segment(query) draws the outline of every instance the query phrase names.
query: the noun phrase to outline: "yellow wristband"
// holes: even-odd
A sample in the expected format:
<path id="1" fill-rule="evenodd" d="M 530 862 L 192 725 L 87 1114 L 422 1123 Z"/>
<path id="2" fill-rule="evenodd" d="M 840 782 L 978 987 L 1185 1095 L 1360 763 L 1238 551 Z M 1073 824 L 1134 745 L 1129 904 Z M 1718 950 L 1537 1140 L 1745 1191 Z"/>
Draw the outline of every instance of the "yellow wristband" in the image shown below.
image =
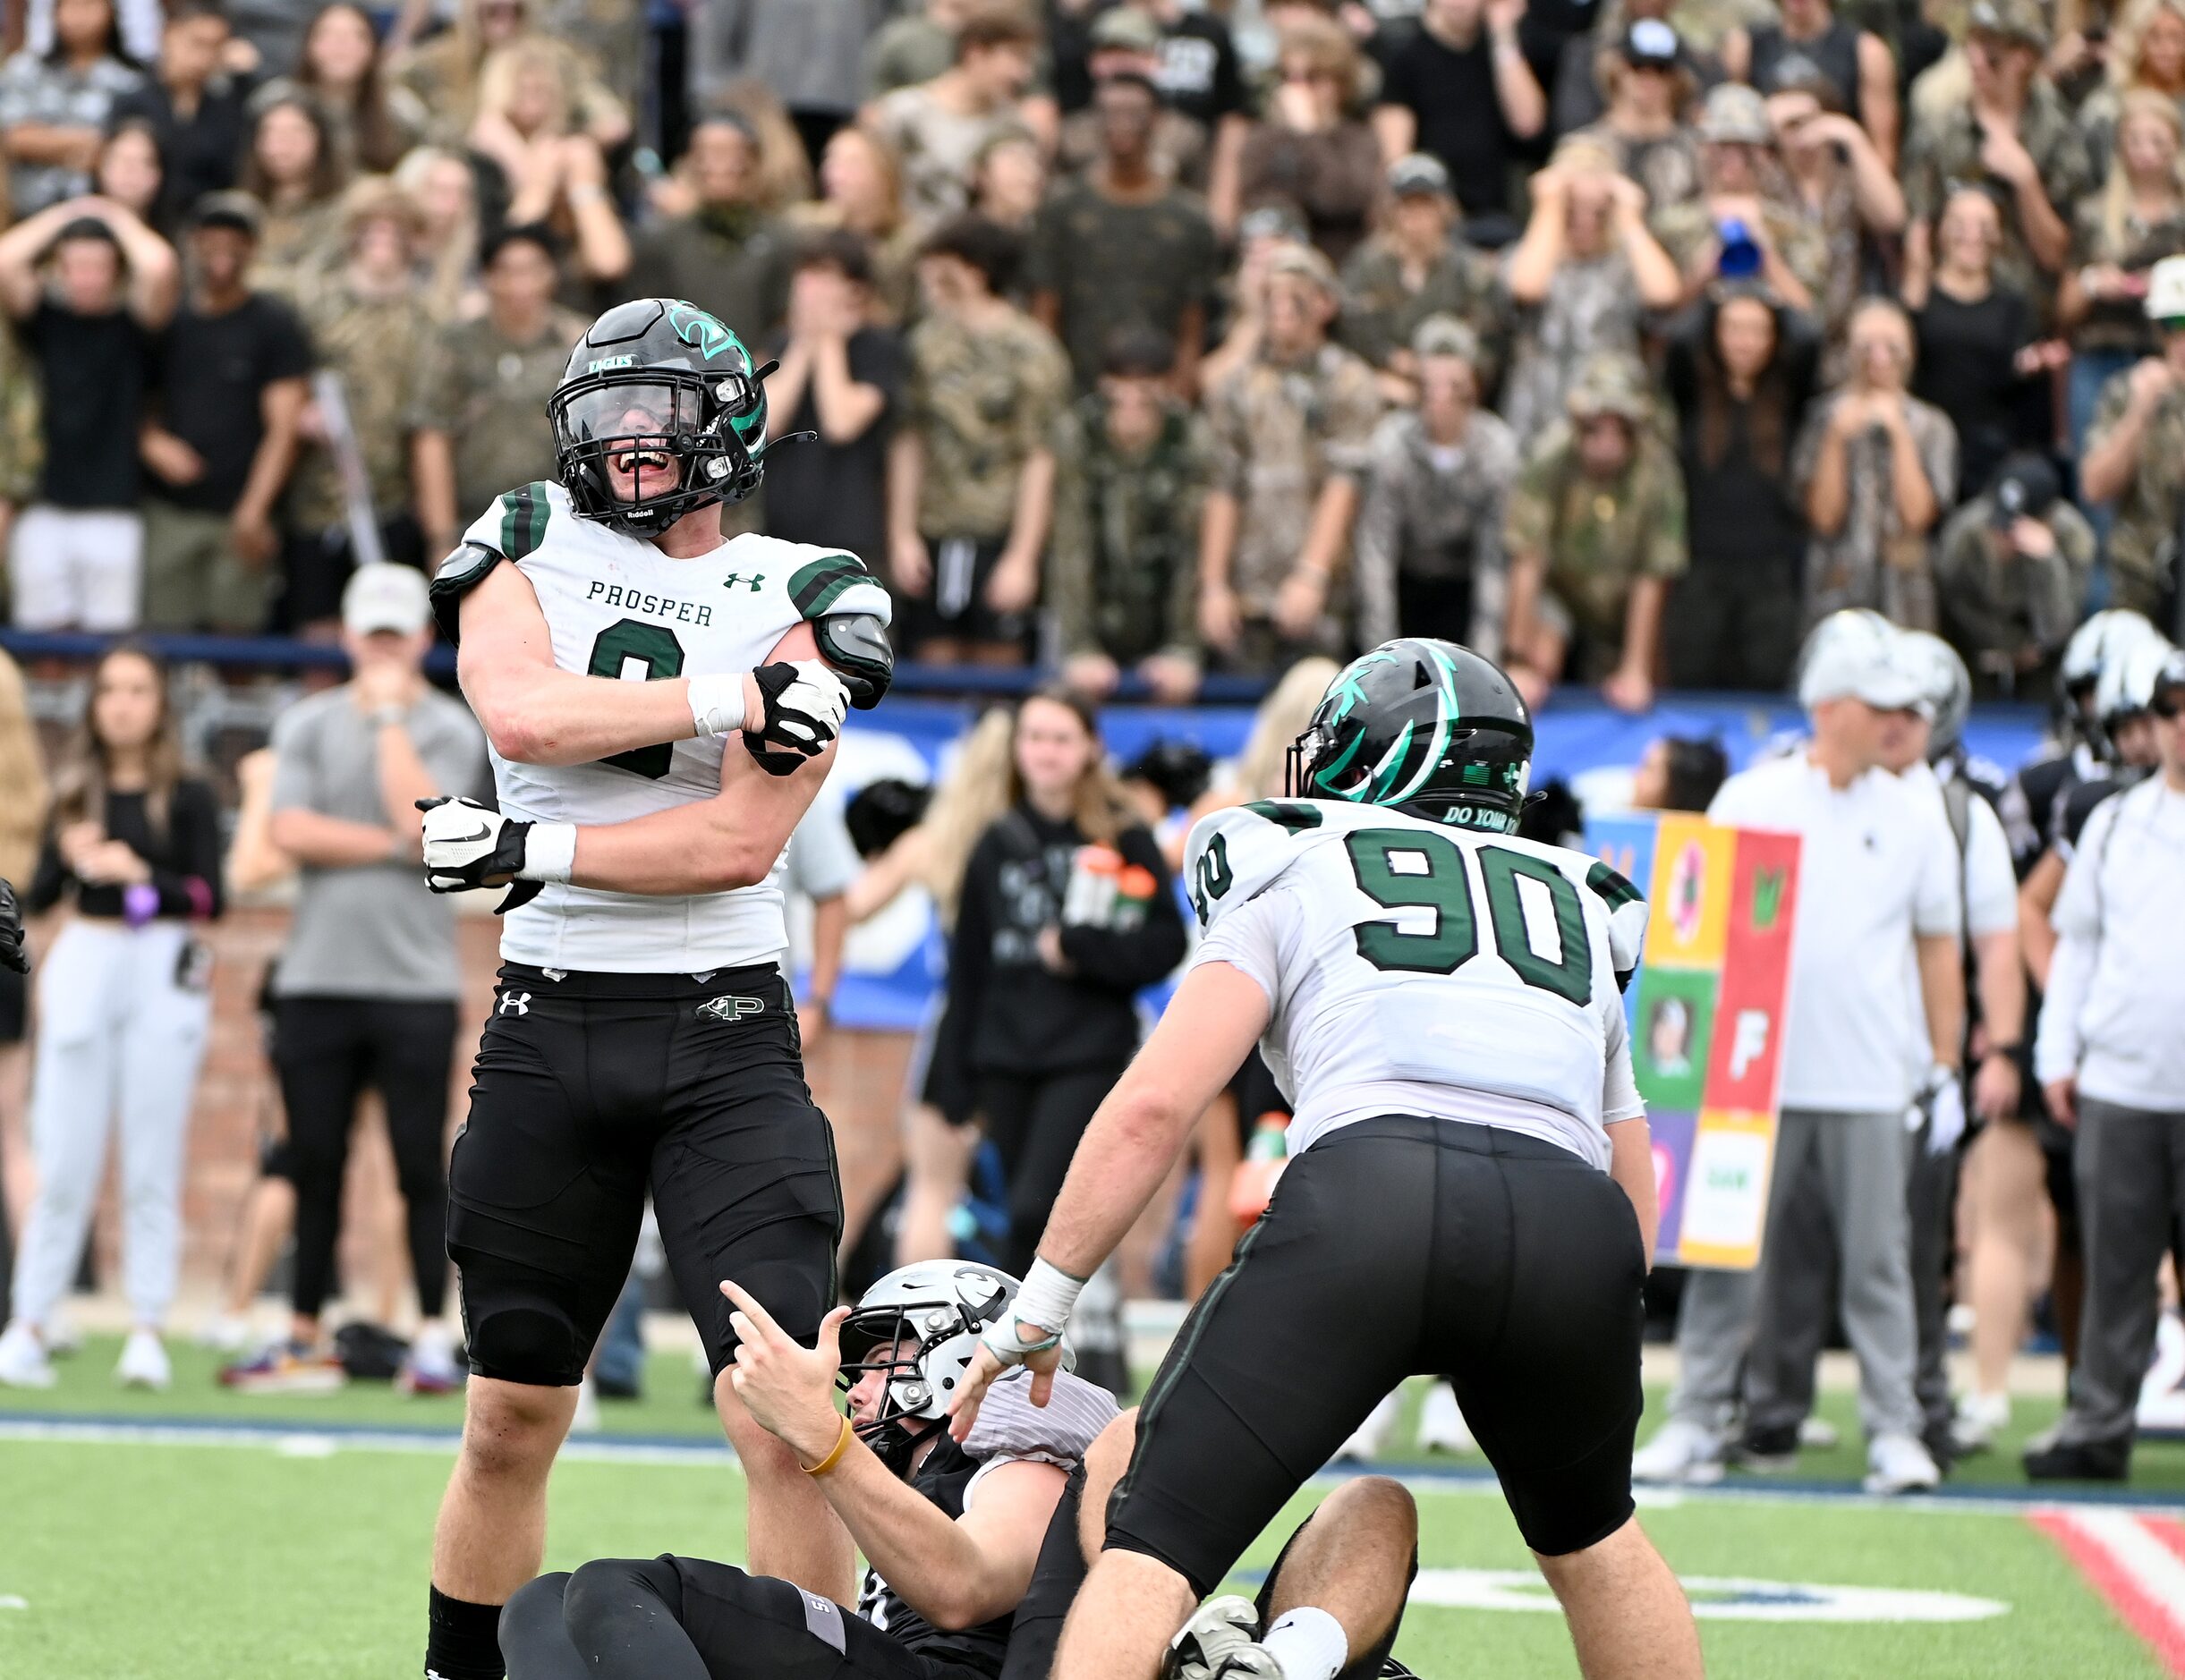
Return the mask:
<path id="1" fill-rule="evenodd" d="M 836 1468 L 847 1451 L 854 1437 L 850 1421 L 846 1416 L 841 1420 L 840 1432 L 833 1447 L 818 1464 L 804 1467 L 807 1474 L 815 1478 L 826 1475 Z"/>

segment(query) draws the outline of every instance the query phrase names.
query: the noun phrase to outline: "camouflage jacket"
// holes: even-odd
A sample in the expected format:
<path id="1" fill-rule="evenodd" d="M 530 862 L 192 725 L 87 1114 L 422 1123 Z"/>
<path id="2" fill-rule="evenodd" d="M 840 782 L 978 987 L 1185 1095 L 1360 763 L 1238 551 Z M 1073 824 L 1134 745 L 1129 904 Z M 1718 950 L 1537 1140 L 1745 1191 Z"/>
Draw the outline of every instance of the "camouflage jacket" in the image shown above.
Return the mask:
<path id="1" fill-rule="evenodd" d="M 1620 247 L 1594 260 L 1566 259 L 1556 269 L 1544 299 L 1535 306 L 1517 309 L 1517 339 L 1501 408 L 1502 414 L 1525 445 L 1562 419 L 1564 397 L 1580 366 L 1596 352 L 1619 350 L 1637 352 L 1645 311 L 1628 259 Z"/>
<path id="2" fill-rule="evenodd" d="M 1949 520 L 1937 544 L 1934 569 L 1940 613 L 1944 632 L 1977 673 L 1988 668 L 1982 654 L 2011 655 L 2030 646 L 2047 655 L 2059 652 L 2075 627 L 2096 555 L 2096 539 L 2086 519 L 2071 504 L 2059 499 L 2043 520 L 2057 539 L 2054 553 L 2037 559 L 1996 541 L 1994 503 L 1985 495 L 1971 499 Z"/>
<path id="3" fill-rule="evenodd" d="M 522 345 L 503 338 L 489 316 L 439 329 L 417 387 L 410 428 L 445 432 L 453 447 L 458 520 L 466 525 L 509 488 L 555 477 L 556 447 L 545 405 L 564 373 L 571 347 L 590 324 L 565 310 L 554 310 L 536 339 Z"/>
<path id="4" fill-rule="evenodd" d="M 1344 300 L 1337 333 L 1343 344 L 1378 368 L 1388 368 L 1398 352 L 1407 350 L 1418 326 L 1431 316 L 1448 313 L 1469 324 L 1480 339 L 1484 363 L 1478 370 L 1482 399 L 1491 393 L 1507 361 L 1509 333 L 1508 300 L 1497 283 L 1493 259 L 1468 246 L 1452 245 L 1439 256 L 1416 293 L 1406 284 L 1401 259 L 1391 245 L 1376 235 L 1353 253 L 1342 271 Z"/>
<path id="5" fill-rule="evenodd" d="M 1588 646 L 1587 681 L 1606 674 L 1620 656 L 1631 585 L 1641 577 L 1674 578 L 1688 566 L 1686 504 L 1679 466 L 1666 441 L 1653 428 L 1639 428 L 1634 454 L 1621 474 L 1612 480 L 1593 479 L 1581 466 L 1574 431 L 1567 420 L 1558 420 L 1530 450 L 1509 497 L 1505 542 L 1513 563 L 1538 556 L 1546 562 L 1546 589 L 1567 613 Z"/>
<path id="6" fill-rule="evenodd" d="M 2136 469 L 2130 483 L 2119 498 L 2107 544 L 2113 594 L 2110 605 L 2155 615 L 2161 607 L 2185 507 L 2185 388 L 2173 386 L 2157 401 L 2143 428 Z M 2103 387 L 2083 449 L 2087 455 L 2100 448 L 2130 404 L 2130 369 L 2113 376 Z"/>
<path id="7" fill-rule="evenodd" d="M 1229 576 L 1247 619 L 1269 618 L 1280 586 L 1295 565 L 1318 498 L 1331 476 L 1342 473 L 1362 483 L 1369 463 L 1373 432 L 1382 412 L 1378 384 L 1370 368 L 1350 351 L 1325 344 L 1303 363 L 1283 366 L 1262 357 L 1234 370 L 1206 394 L 1206 409 L 1213 439 L 1213 487 L 1236 498 L 1241 514 Z"/>
<path id="8" fill-rule="evenodd" d="M 361 297 L 344 274 L 336 274 L 305 295 L 301 309 L 320 369 L 339 377 L 377 512 L 383 520 L 412 506 L 410 442 L 424 372 L 435 352 L 439 330 L 407 293 L 386 300 Z M 290 524 L 302 532 L 320 532 L 344 524 L 346 506 L 335 454 L 327 444 L 304 445 L 289 486 L 287 509 Z"/>
<path id="9" fill-rule="evenodd" d="M 1832 259 L 1828 236 L 1819 222 L 1788 205 L 1764 200 L 1761 215 L 1766 237 L 1790 272 L 1811 293 L 1814 313 L 1820 314 L 1828 295 Z M 1649 217 L 1649 230 L 1688 281 L 1695 276 L 1703 259 L 1710 264 L 1719 247 L 1716 218 L 1706 199 L 1694 199 L 1670 206 Z"/>
<path id="10" fill-rule="evenodd" d="M 1863 431 L 1845 444 L 1848 505 L 1841 528 L 1831 538 L 1815 533 L 1808 544 L 1806 574 L 1807 619 L 1812 623 L 1840 608 L 1860 607 L 1878 610 L 1893 622 L 1913 629 L 1934 630 L 1935 624 L 1934 584 L 1931 564 L 1933 534 L 1902 531 L 1893 496 L 1892 448 L 1887 436 L 1876 426 Z M 1941 508 L 1949 509 L 1956 496 L 1958 447 L 1954 428 L 1942 411 L 1907 395 L 1904 399 L 1909 428 L 1930 488 Z M 1801 504 L 1808 491 L 1829 426 L 1843 394 L 1839 391 L 1814 403 L 1793 454 L 1790 479 Z"/>
<path id="11" fill-rule="evenodd" d="M 1398 576 L 1472 579 L 1473 621 L 1466 643 L 1492 658 L 1501 647 L 1506 592 L 1503 541 L 1509 499 L 1522 461 L 1515 435 L 1497 416 L 1483 409 L 1473 413 L 1464 440 L 1449 452 L 1433 445 L 1416 412 L 1390 414 L 1376 431 L 1356 538 L 1355 575 L 1357 638 L 1361 645 L 1375 646 L 1401 633 L 1398 608 Z"/>
<path id="12" fill-rule="evenodd" d="M 1048 572 L 1048 605 L 1056 614 L 1063 655 L 1102 651 L 1126 668 L 1156 652 L 1196 658 L 1197 552 L 1211 448 L 1203 420 L 1182 407 L 1171 407 L 1152 443 L 1142 454 L 1127 454 L 1109 438 L 1102 405 L 1094 396 L 1060 416 L 1054 431 L 1058 478 Z"/>
<path id="13" fill-rule="evenodd" d="M 1028 317 L 1015 311 L 976 331 L 953 317 L 931 314 L 911 329 L 906 342 L 910 366 L 904 420 L 922 445 L 923 466 L 918 519 L 920 532 L 931 540 L 952 536 L 997 539 L 1009 532 L 1015 515 L 1018 478 L 1033 452 L 1050 446 L 1054 421 L 1068 400 L 1071 386 L 1068 362 L 1052 335 Z"/>
<path id="14" fill-rule="evenodd" d="M 10 327 L 0 321 L 0 502 L 21 505 L 36 496 L 45 455 L 40 396 L 35 362 L 21 348 Z"/>
<path id="15" fill-rule="evenodd" d="M 1985 138 L 1969 103 L 1952 103 L 1936 120 L 1914 119 L 1900 169 L 1910 218 L 1929 222 L 1938 216 L 1950 190 L 1958 183 L 1981 183 L 1995 193 L 2002 208 L 2003 243 L 1996 262 L 1996 284 L 2016 286 L 2046 311 L 2053 299 L 2055 274 L 2040 268 L 2026 243 L 2013 191 L 1992 176 L 1980 160 Z M 2036 81 L 2029 90 L 2018 136 L 2033 158 L 2049 203 L 2069 222 L 2079 199 L 2092 190 L 2096 178 L 2083 139 L 2053 90 Z"/>

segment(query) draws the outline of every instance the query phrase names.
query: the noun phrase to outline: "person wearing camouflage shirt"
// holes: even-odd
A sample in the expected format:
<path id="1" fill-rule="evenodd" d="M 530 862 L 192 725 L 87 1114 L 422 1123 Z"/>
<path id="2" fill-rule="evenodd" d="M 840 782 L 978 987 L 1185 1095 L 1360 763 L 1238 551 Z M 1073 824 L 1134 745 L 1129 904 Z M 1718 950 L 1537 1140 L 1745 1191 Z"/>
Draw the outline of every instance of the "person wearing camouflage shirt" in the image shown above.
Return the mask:
<path id="1" fill-rule="evenodd" d="M 967 19 L 956 33 L 953 64 L 929 82 L 898 89 L 880 99 L 872 110 L 871 123 L 899 157 L 904 208 L 913 222 L 926 227 L 968 208 L 973 164 L 987 143 L 998 135 L 1024 128 L 1020 104 L 1033 78 L 1037 36 L 1029 21 L 1011 12 L 988 6 Z"/>
<path id="2" fill-rule="evenodd" d="M 1854 312 L 1848 333 L 1849 377 L 1841 388 L 1815 403 L 1793 455 L 1790 475 L 1813 530 L 1806 567 L 1806 623 L 1809 625 L 1842 608 L 1872 608 L 1904 627 L 1932 631 L 1936 613 L 1930 548 L 1935 527 L 1956 495 L 1958 444 L 1951 421 L 1941 411 L 1910 395 L 1906 386 L 1913 355 L 1912 327 L 1898 304 L 1871 298 Z"/>
<path id="3" fill-rule="evenodd" d="M 461 530 L 509 487 L 555 477 L 556 446 L 545 404 L 564 374 L 571 347 L 587 329 L 585 321 L 553 304 L 559 267 L 550 237 L 540 227 L 506 228 L 487 244 L 481 258 L 489 304 L 485 316 L 443 327 L 429 356 L 410 417 L 417 506 L 430 555 L 450 552 Z"/>
<path id="4" fill-rule="evenodd" d="M 1568 420 L 1549 428 L 1530 451 L 1509 499 L 1505 541 L 1510 574 L 1504 664 L 1530 704 L 1538 705 L 1569 666 L 1620 711 L 1643 711 L 1651 705 L 1668 582 L 1687 569 L 1686 505 L 1678 461 L 1655 425 L 1648 374 L 1635 355 L 1609 352 L 1588 359 L 1566 400 Z"/>
<path id="5" fill-rule="evenodd" d="M 415 514 L 412 470 L 412 424 L 419 399 L 421 378 L 436 349 L 438 327 L 415 301 L 414 264 L 425 233 L 421 213 L 407 194 L 388 184 L 367 182 L 353 190 L 345 206 L 348 260 L 306 291 L 299 304 L 321 372 L 338 381 L 348 425 L 363 465 L 384 557 L 421 566 L 429 559 Z M 356 557 L 330 416 L 315 395 L 302 426 L 306 445 L 292 478 L 286 503 L 284 615 L 293 632 L 332 629 L 339 623 L 341 594 Z"/>
<path id="6" fill-rule="evenodd" d="M 1725 82 L 1708 94 L 1699 122 L 1704 196 L 1665 207 L 1650 217 L 1650 230 L 1683 276 L 1686 302 L 1694 301 L 1724 267 L 1723 227 L 1740 223 L 1758 254 L 1757 276 L 1787 308 L 1809 311 L 1827 284 L 1830 251 L 1823 231 L 1800 208 L 1770 193 L 1768 187 L 1782 179 L 1772 125 L 1762 97 L 1747 86 Z"/>
<path id="7" fill-rule="evenodd" d="M 14 511 L 35 496 L 43 462 L 44 446 L 38 393 L 34 365 L 17 342 L 12 327 L 0 319 L 0 548 L 4 548 Z"/>
<path id="8" fill-rule="evenodd" d="M 1388 401 L 1407 404 L 1417 401 L 1416 371 L 1410 344 L 1420 325 L 1433 316 L 1450 316 L 1469 325 L 1478 340 L 1475 369 L 1483 395 L 1492 392 L 1508 349 L 1508 311 L 1489 257 L 1454 237 L 1462 216 L 1445 166 L 1425 153 L 1399 158 L 1388 173 L 1389 204 L 1382 229 L 1349 257 L 1342 270 L 1344 300 L 1336 334 L 1341 342 L 1376 368 Z"/>
<path id="9" fill-rule="evenodd" d="M 2102 389 L 2080 464 L 2080 495 L 2088 502 L 2114 501 L 2117 514 L 2107 542 L 2113 607 L 2129 608 L 2164 623 L 2179 590 L 2176 553 L 2185 507 L 2185 257 L 2165 258 L 2150 271 L 2146 310 L 2160 334 L 2161 352 L 2113 376 Z"/>
<path id="10" fill-rule="evenodd" d="M 1698 195 L 1701 188 L 1697 138 L 1683 117 L 1695 87 L 1677 30 L 1658 18 L 1637 18 L 1629 22 L 1614 52 L 1604 57 L 1603 84 L 1609 106 L 1601 119 L 1571 135 L 1605 149 L 1618 171 L 1644 189 L 1646 206 L 1655 212 Z"/>
<path id="11" fill-rule="evenodd" d="M 761 205 L 762 152 L 757 132 L 740 116 L 723 111 L 704 115 L 693 127 L 681 164 L 695 197 L 688 214 L 659 218 L 637 238 L 627 290 L 634 294 L 686 299 L 757 341 L 770 334 L 785 310 L 794 250 L 788 233 Z"/>
<path id="12" fill-rule="evenodd" d="M 1970 11 L 1965 51 L 1971 77 L 1971 98 L 1937 112 L 1916 114 L 1906 149 L 1902 173 L 1910 225 L 1907 236 L 1907 266 L 1925 267 L 1931 257 L 1932 228 L 1953 184 L 1985 182 L 1996 191 L 2004 212 L 2003 242 L 1995 265 L 1997 284 L 2014 286 L 2047 310 L 2058 274 L 2070 253 L 2070 208 L 2093 187 L 2094 176 L 2082 137 L 2053 89 L 2038 73 L 2048 35 L 2038 0 L 1977 0 Z"/>
<path id="13" fill-rule="evenodd" d="M 919 280 L 927 312 L 907 336 L 909 371 L 905 415 L 890 445 L 888 520 L 891 570 L 900 601 L 902 634 L 914 658 L 1022 663 L 1052 509 L 1055 464 L 1051 432 L 1071 389 L 1069 363 L 1054 337 L 1008 300 L 1021 250 L 1014 235 L 982 216 L 965 215 L 943 225 L 927 242 L 918 261 Z"/>
<path id="14" fill-rule="evenodd" d="M 1418 408 L 1388 415 L 1377 430 L 1356 536 L 1355 577 L 1358 642 L 1373 647 L 1401 635 L 1433 636 L 1460 642 L 1492 660 L 1500 656 L 1506 601 L 1502 542 L 1508 497 L 1520 464 L 1519 446 L 1508 426 L 1479 405 L 1481 348 L 1473 328 L 1450 316 L 1424 321 L 1408 346 L 1421 395 Z"/>
<path id="15" fill-rule="evenodd" d="M 1049 563 L 1048 604 L 1056 616 L 1066 679 L 1074 689 L 1099 699 L 1111 692 L 1122 671 L 1135 669 L 1166 703 L 1187 702 L 1197 688 L 1196 549 L 1210 462 L 1204 423 L 1169 395 L 1174 352 L 1161 336 L 1141 330 L 1118 335 L 1107 354 L 1097 392 L 1057 420 L 1057 505 Z"/>
<path id="16" fill-rule="evenodd" d="M 2096 538 L 2083 514 L 2061 496 L 2058 474 L 2045 456 L 2029 452 L 2006 458 L 1990 488 L 1960 508 L 1945 527 L 1938 545 L 1935 570 L 1943 633 L 1967 661 L 1977 699 L 2028 699 L 2053 694 L 2059 656 L 2079 619 L 2079 607 L 2096 557 Z"/>
<path id="17" fill-rule="evenodd" d="M 1258 352 L 1210 388 L 1205 405 L 1213 437 L 1214 465 L 1201 539 L 1199 622 L 1203 639 L 1229 668 L 1262 673 L 1278 670 L 1303 653 L 1332 651 L 1343 645 L 1343 597 L 1336 591 L 1348 558 L 1350 531 L 1382 404 L 1374 377 L 1365 363 L 1326 337 L 1339 304 L 1338 284 L 1327 259 L 1309 246 L 1279 249 L 1265 264 L 1263 326 Z"/>

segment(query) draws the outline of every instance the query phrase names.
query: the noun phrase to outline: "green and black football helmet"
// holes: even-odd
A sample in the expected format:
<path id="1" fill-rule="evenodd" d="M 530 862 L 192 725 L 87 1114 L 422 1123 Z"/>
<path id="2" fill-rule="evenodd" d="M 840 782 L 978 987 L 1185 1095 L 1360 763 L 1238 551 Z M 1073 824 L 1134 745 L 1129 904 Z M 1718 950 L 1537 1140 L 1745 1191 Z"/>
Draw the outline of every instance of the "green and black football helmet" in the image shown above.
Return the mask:
<path id="1" fill-rule="evenodd" d="M 1393 640 L 1354 660 L 1339 675 L 1291 751 L 1288 777 L 1291 797 L 1328 798 L 1394 808 L 1438 822 L 1495 832 L 1514 833 L 1527 796 L 1534 734 L 1527 707 L 1507 675 L 1492 662 L 1458 644 L 1431 638 L 1407 637 Z"/>
<path id="2" fill-rule="evenodd" d="M 740 338 L 717 317 L 684 301 L 646 297 L 620 304 L 599 317 L 574 347 L 562 381 L 548 403 L 556 439 L 557 476 L 578 514 L 638 537 L 654 536 L 697 507 L 742 501 L 757 488 L 761 479 L 768 416 L 762 381 L 773 364 L 759 367 Z"/>

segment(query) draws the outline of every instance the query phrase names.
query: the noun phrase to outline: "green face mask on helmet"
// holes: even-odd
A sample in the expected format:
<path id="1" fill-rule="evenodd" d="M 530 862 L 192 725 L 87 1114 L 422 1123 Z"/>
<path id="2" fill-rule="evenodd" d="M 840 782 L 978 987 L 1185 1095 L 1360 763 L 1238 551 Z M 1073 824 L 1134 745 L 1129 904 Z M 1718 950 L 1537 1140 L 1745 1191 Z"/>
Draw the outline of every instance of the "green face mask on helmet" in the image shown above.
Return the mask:
<path id="1" fill-rule="evenodd" d="M 1339 675 L 1291 751 L 1288 781 L 1290 796 L 1330 798 L 1397 809 L 1439 822 L 1495 832 L 1514 832 L 1527 793 L 1534 735 L 1527 708 L 1507 675 L 1495 664 L 1457 644 L 1434 638 L 1399 638 L 1355 659 Z"/>

